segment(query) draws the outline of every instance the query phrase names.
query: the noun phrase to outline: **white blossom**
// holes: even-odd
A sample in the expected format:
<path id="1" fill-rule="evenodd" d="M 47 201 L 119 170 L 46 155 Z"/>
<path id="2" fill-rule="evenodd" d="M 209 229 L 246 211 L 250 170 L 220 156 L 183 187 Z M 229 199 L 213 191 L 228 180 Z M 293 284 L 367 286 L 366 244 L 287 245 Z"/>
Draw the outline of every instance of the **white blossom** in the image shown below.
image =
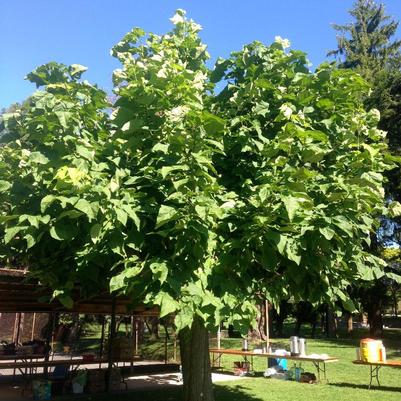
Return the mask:
<path id="1" fill-rule="evenodd" d="M 281 44 L 281 46 L 285 49 L 290 47 L 291 45 L 290 41 L 287 39 L 283 38 L 280 36 L 276 36 L 275 38 L 275 42 Z"/>
<path id="2" fill-rule="evenodd" d="M 183 15 L 182 14 L 182 13 L 177 12 L 171 19 L 170 17 L 170 21 L 175 25 L 180 24 L 178 23 L 183 23 L 185 20 Z"/>
<path id="3" fill-rule="evenodd" d="M 166 113 L 169 117 L 171 121 L 175 122 L 181 120 L 189 111 L 190 110 L 189 107 L 184 105 L 185 106 L 178 106 L 172 109 L 168 112 Z"/>
<path id="4" fill-rule="evenodd" d="M 291 107 L 286 104 L 282 104 L 279 109 L 281 111 L 285 118 L 289 119 L 293 113 L 293 111 Z"/>

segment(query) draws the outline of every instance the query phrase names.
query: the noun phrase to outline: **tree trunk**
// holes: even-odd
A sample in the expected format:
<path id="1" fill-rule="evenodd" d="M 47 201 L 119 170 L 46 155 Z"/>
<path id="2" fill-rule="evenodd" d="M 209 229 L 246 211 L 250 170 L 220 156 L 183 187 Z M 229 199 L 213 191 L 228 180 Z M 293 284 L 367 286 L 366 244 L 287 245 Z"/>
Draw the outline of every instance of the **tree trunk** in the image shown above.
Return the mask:
<path id="1" fill-rule="evenodd" d="M 378 302 L 372 302 L 372 303 L 368 312 L 368 317 L 370 328 L 370 336 L 375 337 L 379 337 L 383 335 L 383 323 L 381 307 L 380 301 L 376 301 Z"/>
<path id="2" fill-rule="evenodd" d="M 334 314 L 332 309 L 328 306 L 326 308 L 326 322 L 325 327 L 326 325 L 325 333 L 326 331 L 326 337 L 331 338 L 333 337 L 337 337 L 337 322 L 335 314 Z"/>
<path id="3" fill-rule="evenodd" d="M 179 334 L 183 382 L 183 401 L 214 401 L 213 390 L 211 376 L 209 352 L 209 337 L 207 329 L 204 326 L 203 322 L 199 317 L 195 317 L 191 329 L 183 329 Z"/>
<path id="4" fill-rule="evenodd" d="M 346 324 L 346 330 L 347 334 L 351 334 L 353 330 L 353 317 L 351 313 L 350 312 L 346 312 L 345 314 Z"/>

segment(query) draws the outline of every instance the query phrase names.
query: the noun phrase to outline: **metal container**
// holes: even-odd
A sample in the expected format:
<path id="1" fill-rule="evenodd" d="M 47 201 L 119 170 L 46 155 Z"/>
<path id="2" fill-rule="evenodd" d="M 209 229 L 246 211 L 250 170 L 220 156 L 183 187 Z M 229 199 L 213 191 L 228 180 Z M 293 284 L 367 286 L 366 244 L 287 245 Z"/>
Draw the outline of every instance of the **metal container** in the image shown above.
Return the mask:
<path id="1" fill-rule="evenodd" d="M 306 354 L 306 340 L 303 338 L 299 338 L 298 341 L 298 347 L 299 353 L 301 356 L 305 356 Z"/>
<path id="2" fill-rule="evenodd" d="M 299 350 L 298 337 L 296 336 L 291 336 L 290 339 L 290 351 L 292 356 L 298 356 L 299 354 Z"/>

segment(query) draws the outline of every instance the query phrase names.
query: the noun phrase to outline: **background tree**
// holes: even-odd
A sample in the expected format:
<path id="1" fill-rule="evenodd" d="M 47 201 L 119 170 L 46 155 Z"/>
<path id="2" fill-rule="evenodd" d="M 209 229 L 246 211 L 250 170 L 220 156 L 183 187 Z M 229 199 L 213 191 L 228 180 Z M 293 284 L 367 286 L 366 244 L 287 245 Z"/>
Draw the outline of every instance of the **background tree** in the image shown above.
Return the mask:
<path id="1" fill-rule="evenodd" d="M 365 97 L 364 102 L 368 109 L 375 108 L 381 112 L 379 127 L 387 132 L 387 140 L 390 152 L 396 156 L 400 156 L 401 134 L 401 105 L 400 90 L 401 74 L 400 70 L 401 64 L 400 40 L 393 39 L 398 27 L 399 22 L 386 15 L 384 5 L 376 3 L 372 0 L 357 0 L 350 11 L 353 21 L 345 25 L 334 25 L 334 29 L 338 31 L 337 41 L 338 45 L 337 49 L 327 53 L 337 57 L 340 68 L 346 68 L 353 69 L 366 79 L 373 89 L 369 95 Z M 358 289 L 353 291 L 360 294 L 362 303 L 368 311 L 371 335 L 380 335 L 383 329 L 382 314 L 385 303 L 385 294 L 388 281 L 378 282 L 369 290 L 364 284 Z M 386 187 L 388 200 L 401 200 L 400 192 L 401 176 L 399 166 L 391 171 L 387 172 L 388 181 Z M 384 225 L 391 225 L 393 229 L 392 245 L 398 243 L 394 228 L 398 226 L 397 219 L 390 220 L 385 217 L 382 221 Z M 372 251 L 380 254 L 381 243 L 380 236 L 371 243 L 376 246 Z M 382 294 L 383 299 L 378 300 L 378 294 Z"/>
<path id="2" fill-rule="evenodd" d="M 16 254 L 30 267 L 30 273 L 55 290 L 54 296 L 71 305 L 70 290 L 78 282 L 85 293 L 94 293 L 109 284 L 111 292 L 128 294 L 133 301 L 160 306 L 161 317 L 173 314 L 180 341 L 185 401 L 213 400 L 208 349 L 208 331 L 224 322 L 245 333 L 256 318 L 258 300 L 267 298 L 276 305 L 283 299 L 306 300 L 314 304 L 339 300 L 349 309 L 355 308 L 344 292 L 351 281 L 383 276 L 382 261 L 365 250 L 376 227 L 375 216 L 383 214 L 383 172 L 392 167 L 383 140 L 383 132 L 377 129 L 378 112 L 366 112 L 361 102 L 369 87 L 356 73 L 324 64 L 311 73 L 304 52 L 285 50 L 288 41 L 279 38 L 269 47 L 255 41 L 226 60 L 219 60 L 212 73 L 206 67 L 208 54 L 198 35 L 201 26 L 186 18 L 180 9 L 172 19 L 175 28 L 165 35 L 146 34 L 138 28 L 130 32 L 111 50 L 123 66 L 113 74 L 117 98 L 109 118 L 104 92 L 78 78 L 85 68 L 78 65 L 66 66 L 50 62 L 27 76 L 44 89 L 35 93 L 28 113 L 8 115 L 3 121 L 9 134 L 7 143 L 0 148 L 1 254 L 6 258 Z M 225 86 L 219 94 L 214 93 L 214 84 Z"/>

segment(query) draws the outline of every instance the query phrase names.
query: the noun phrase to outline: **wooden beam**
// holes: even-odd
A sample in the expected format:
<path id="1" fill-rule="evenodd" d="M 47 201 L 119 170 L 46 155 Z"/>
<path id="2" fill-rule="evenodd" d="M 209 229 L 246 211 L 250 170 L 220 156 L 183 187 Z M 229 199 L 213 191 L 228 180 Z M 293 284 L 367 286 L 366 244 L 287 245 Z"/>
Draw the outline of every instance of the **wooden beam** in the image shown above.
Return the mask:
<path id="1" fill-rule="evenodd" d="M 113 355 L 113 343 L 115 338 L 116 330 L 116 300 L 115 296 L 113 296 L 112 301 L 112 308 L 110 328 L 109 342 L 108 355 L 108 377 L 106 383 L 106 392 L 111 392 L 112 377 Z"/>

